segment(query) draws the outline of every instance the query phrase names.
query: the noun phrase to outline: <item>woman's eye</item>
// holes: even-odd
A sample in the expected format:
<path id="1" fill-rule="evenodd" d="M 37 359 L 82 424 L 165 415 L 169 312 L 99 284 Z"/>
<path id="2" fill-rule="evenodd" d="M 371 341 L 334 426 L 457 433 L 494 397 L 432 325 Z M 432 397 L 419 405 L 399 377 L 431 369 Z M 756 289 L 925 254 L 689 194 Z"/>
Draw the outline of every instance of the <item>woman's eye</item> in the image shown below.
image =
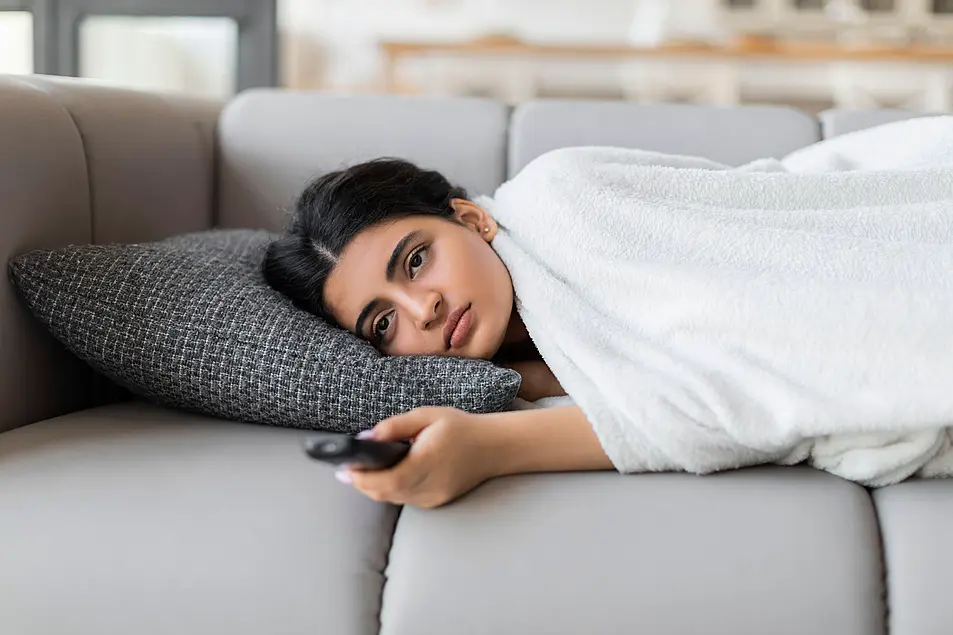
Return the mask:
<path id="1" fill-rule="evenodd" d="M 415 252 L 409 259 L 410 274 L 412 278 L 416 275 L 416 271 L 425 264 L 428 248 L 424 247 Z"/>
<path id="2" fill-rule="evenodd" d="M 378 321 L 374 327 L 374 332 L 378 339 L 382 339 L 384 335 L 386 335 L 387 330 L 389 327 L 391 319 L 389 315 L 386 315 Z"/>

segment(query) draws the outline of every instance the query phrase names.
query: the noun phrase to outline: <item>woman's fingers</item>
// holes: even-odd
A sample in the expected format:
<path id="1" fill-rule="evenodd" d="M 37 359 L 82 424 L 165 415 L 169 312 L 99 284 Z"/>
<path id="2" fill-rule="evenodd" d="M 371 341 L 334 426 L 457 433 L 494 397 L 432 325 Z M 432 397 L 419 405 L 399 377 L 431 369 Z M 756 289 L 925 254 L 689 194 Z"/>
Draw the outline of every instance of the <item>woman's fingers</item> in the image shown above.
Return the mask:
<path id="1" fill-rule="evenodd" d="M 409 504 L 427 508 L 437 507 L 470 490 L 488 477 L 477 453 L 486 447 L 480 440 L 476 416 L 452 408 L 431 407 L 418 409 L 383 421 L 374 429 L 373 439 L 384 441 L 413 439 L 413 444 L 405 458 L 394 467 L 386 470 L 368 470 L 352 469 L 339 472 L 339 479 L 352 484 L 355 488 L 375 501 L 399 504 Z"/>
<path id="2" fill-rule="evenodd" d="M 385 470 L 351 470 L 347 472 L 351 482 L 355 488 L 377 501 L 403 504 L 412 501 L 415 494 L 426 477 L 426 470 L 418 457 L 409 457 L 393 468 Z"/>
<path id="3" fill-rule="evenodd" d="M 402 414 L 383 420 L 374 427 L 369 435 L 362 435 L 361 438 L 366 438 L 378 441 L 398 441 L 414 438 L 425 428 L 439 417 L 443 409 L 438 407 L 421 407 Z"/>
<path id="4" fill-rule="evenodd" d="M 392 468 L 384 470 L 345 470 L 340 478 L 345 479 L 357 489 L 376 501 L 404 504 L 413 500 L 414 495 L 426 477 L 426 458 L 419 449 L 413 449 L 404 459 Z M 436 407 L 423 407 L 381 421 L 376 427 L 361 437 L 385 442 L 412 439 L 418 436 L 422 430 L 440 418 L 443 409 Z"/>

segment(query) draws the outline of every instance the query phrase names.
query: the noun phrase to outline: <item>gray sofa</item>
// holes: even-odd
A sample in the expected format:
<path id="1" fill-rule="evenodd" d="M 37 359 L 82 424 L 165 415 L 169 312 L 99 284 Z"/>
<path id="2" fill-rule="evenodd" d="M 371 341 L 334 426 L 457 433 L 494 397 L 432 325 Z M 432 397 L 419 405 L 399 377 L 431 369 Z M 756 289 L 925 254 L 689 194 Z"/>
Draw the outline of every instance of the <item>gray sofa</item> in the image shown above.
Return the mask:
<path id="1" fill-rule="evenodd" d="M 706 477 L 677 474 L 622 476 L 611 473 L 532 475 L 493 480 L 452 505 L 431 511 L 374 504 L 336 481 L 330 469 L 302 457 L 300 431 L 233 423 L 165 410 L 130 398 L 66 354 L 28 314 L 4 276 L 0 291 L 0 632 L 6 635 L 308 634 L 355 635 L 547 634 L 924 635 L 953 633 L 952 566 L 953 482 L 910 482 L 874 492 L 807 468 L 758 468 Z M 539 153 L 564 145 L 614 144 L 709 157 L 733 164 L 785 153 L 830 135 L 909 115 L 897 112 L 825 113 L 820 119 L 783 107 L 730 109 L 561 101 L 529 103 L 512 110 L 494 101 L 248 92 L 226 105 L 124 91 L 79 80 L 0 77 L 0 256 L 4 261 L 27 250 L 77 243 L 136 242 L 211 227 L 278 227 L 297 190 L 314 173 L 367 157 L 396 154 L 438 168 L 477 193 L 487 193 Z"/>

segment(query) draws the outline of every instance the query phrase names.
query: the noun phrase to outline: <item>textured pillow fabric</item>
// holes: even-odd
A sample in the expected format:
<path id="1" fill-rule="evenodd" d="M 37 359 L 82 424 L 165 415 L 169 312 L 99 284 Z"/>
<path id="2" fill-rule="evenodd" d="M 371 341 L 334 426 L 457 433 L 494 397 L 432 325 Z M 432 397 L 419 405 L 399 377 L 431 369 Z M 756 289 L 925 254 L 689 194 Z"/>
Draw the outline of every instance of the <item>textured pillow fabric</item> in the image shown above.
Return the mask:
<path id="1" fill-rule="evenodd" d="M 212 230 L 151 243 L 101 246 L 92 245 L 35 251 L 16 258 L 10 265 L 13 280 L 36 316 L 70 350 L 99 371 L 137 395 L 163 405 L 239 421 L 350 433 L 371 427 L 381 419 L 424 405 L 452 406 L 472 412 L 504 411 L 515 397 L 520 381 L 518 373 L 483 361 L 443 357 L 384 357 L 366 342 L 298 308 L 266 284 L 259 266 L 273 233 L 253 230 Z"/>

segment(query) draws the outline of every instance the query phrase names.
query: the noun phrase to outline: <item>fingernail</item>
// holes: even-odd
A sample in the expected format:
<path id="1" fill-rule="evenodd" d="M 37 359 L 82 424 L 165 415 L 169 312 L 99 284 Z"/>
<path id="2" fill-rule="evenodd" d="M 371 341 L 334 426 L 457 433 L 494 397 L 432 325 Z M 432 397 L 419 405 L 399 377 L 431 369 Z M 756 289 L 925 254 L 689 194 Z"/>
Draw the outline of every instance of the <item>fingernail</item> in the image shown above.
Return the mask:
<path id="1" fill-rule="evenodd" d="M 369 430 L 365 430 L 357 434 L 355 438 L 362 439 L 372 439 L 374 436 L 374 430 L 373 429 Z"/>
<path id="2" fill-rule="evenodd" d="M 350 484 L 352 481 L 351 475 L 347 471 L 343 470 L 339 470 L 335 472 L 335 478 L 339 481 L 346 484 Z"/>

